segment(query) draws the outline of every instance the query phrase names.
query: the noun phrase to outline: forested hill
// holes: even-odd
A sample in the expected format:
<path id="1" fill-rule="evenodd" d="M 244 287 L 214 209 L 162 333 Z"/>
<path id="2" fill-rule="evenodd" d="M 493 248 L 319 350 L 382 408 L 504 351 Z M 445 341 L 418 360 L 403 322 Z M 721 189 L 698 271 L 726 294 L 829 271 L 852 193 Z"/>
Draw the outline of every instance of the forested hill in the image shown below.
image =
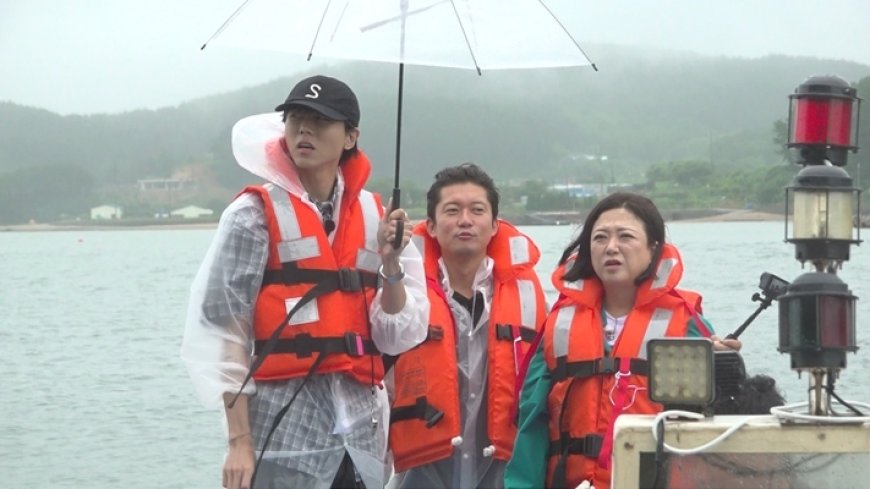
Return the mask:
<path id="1" fill-rule="evenodd" d="M 595 72 L 588 67 L 547 70 L 489 71 L 480 76 L 472 71 L 406 66 L 402 150 L 402 179 L 427 185 L 437 168 L 465 161 L 479 162 L 499 181 L 529 177 L 562 182 L 583 180 L 583 173 L 601 172 L 601 160 L 588 158 L 607 155 L 606 166 L 616 181 L 643 181 L 643 171 L 653 163 L 693 160 L 738 167 L 774 164 L 781 160 L 773 140 L 773 123 L 788 116 L 788 95 L 811 74 L 836 74 L 853 83 L 870 76 L 870 66 L 837 60 L 778 56 L 753 59 L 702 56 L 688 52 L 671 52 L 612 46 L 586 46 L 601 71 Z M 166 178 L 188 165 L 206 166 L 230 189 L 248 178 L 233 164 L 228 138 L 233 123 L 244 116 L 273 109 L 303 73 L 288 73 L 288 77 L 258 86 L 192 100 L 176 107 L 111 114 L 61 116 L 41 109 L 0 102 L 0 182 L 16 170 L 59 166 L 99 185 L 123 185 L 144 178 Z M 395 145 L 397 65 L 374 63 L 346 63 L 311 69 L 346 79 L 358 94 L 362 104 L 361 146 L 375 161 L 374 177 L 392 177 Z"/>

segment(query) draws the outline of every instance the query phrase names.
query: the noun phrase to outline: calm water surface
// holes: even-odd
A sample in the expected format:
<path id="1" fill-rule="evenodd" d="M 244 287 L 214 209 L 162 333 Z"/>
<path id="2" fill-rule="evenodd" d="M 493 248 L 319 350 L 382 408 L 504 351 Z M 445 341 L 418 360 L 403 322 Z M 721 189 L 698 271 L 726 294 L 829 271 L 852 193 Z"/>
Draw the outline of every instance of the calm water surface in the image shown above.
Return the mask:
<path id="1" fill-rule="evenodd" d="M 219 488 L 224 443 L 220 412 L 203 410 L 195 399 L 179 355 L 188 288 L 212 236 L 213 230 L 121 230 L 17 233 L 0 233 L 0 378 L 4 383 L 0 397 L 0 488 L 150 488 L 205 489 Z M 702 292 L 706 315 L 722 336 L 736 329 L 759 305 L 751 300 L 761 272 L 768 271 L 790 281 L 802 273 L 792 246 L 784 243 L 782 222 L 719 223 L 674 223 L 667 225 L 671 241 L 681 249 L 687 269 L 681 286 Z M 840 275 L 858 298 L 858 354 L 848 356 L 848 365 L 836 387 L 845 399 L 870 401 L 870 389 L 860 371 L 870 368 L 869 337 L 863 324 L 870 320 L 870 250 L 865 246 L 852 248 L 852 257 Z M 745 360 L 751 373 L 764 372 L 775 376 L 790 402 L 805 400 L 806 379 L 789 370 L 789 358 L 777 352 L 776 304 L 763 312 L 743 334 Z M 523 228 L 537 241 L 544 255 L 538 269 L 551 299 L 556 297 L 548 276 L 576 229 L 568 226 Z"/>

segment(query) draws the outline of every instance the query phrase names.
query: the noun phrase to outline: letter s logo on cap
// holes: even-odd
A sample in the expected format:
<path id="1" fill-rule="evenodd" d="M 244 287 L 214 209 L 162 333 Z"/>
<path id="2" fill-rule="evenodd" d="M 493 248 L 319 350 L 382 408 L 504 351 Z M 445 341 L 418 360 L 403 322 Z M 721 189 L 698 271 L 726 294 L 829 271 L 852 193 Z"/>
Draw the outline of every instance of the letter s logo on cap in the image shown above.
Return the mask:
<path id="1" fill-rule="evenodd" d="M 310 88 L 310 93 L 306 94 L 305 93 L 305 98 L 308 98 L 315 99 L 319 98 L 319 94 L 322 89 L 320 85 L 315 83 L 310 85 L 309 90 Z"/>

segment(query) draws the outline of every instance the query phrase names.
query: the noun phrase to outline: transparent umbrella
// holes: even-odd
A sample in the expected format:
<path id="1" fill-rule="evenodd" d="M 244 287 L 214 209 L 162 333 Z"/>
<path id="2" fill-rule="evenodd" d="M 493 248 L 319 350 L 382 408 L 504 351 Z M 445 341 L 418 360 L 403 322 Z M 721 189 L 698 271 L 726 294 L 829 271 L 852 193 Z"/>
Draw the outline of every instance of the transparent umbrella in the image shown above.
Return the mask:
<path id="1" fill-rule="evenodd" d="M 247 0 L 224 22 L 204 45 L 219 44 L 292 53 L 307 57 L 394 62 L 399 66 L 393 206 L 399 206 L 399 176 L 401 147 L 402 103 L 405 64 L 474 69 L 480 74 L 485 70 L 549 68 L 588 65 L 598 71 L 574 38 L 543 0 Z"/>

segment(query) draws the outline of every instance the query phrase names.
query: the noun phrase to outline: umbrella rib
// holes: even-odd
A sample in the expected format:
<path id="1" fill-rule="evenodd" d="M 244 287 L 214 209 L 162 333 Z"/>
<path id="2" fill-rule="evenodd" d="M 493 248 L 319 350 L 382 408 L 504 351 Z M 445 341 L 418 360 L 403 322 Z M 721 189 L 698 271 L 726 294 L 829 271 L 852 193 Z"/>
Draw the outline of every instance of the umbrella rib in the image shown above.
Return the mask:
<path id="1" fill-rule="evenodd" d="M 457 20 L 470 55 L 477 71 L 479 75 L 483 75 L 477 61 L 466 32 L 465 27 L 462 22 L 461 18 L 459 14 L 456 6 L 454 0 L 450 0 L 450 3 L 454 11 L 455 16 Z"/>
<path id="2" fill-rule="evenodd" d="M 538 0 L 541 5 L 559 26 L 581 53 L 589 62 L 594 71 L 598 71 L 596 64 L 592 61 L 579 44 L 571 34 L 560 20 L 544 2 L 544 0 Z"/>
<path id="3" fill-rule="evenodd" d="M 331 4 L 331 0 L 329 0 L 323 10 L 320 21 L 318 25 L 312 41 L 306 61 L 310 61 L 313 54 L 314 47 L 316 43 L 321 29 L 327 13 Z"/>
<path id="4" fill-rule="evenodd" d="M 244 8 L 252 0 L 245 0 L 221 25 L 202 45 L 200 49 L 203 50 L 206 48 L 207 44 L 224 31 L 231 21 L 235 19 Z"/>
<path id="5" fill-rule="evenodd" d="M 409 16 L 425 12 L 435 7 L 439 4 L 450 0 L 441 0 L 443 1 L 431 5 L 404 12 L 401 14 L 366 25 L 359 28 L 363 32 L 393 22 Z"/>
<path id="6" fill-rule="evenodd" d="M 336 23 L 332 33 L 331 32 L 330 40 L 333 41 L 340 25 L 341 25 L 345 13 L 346 13 L 350 0 L 347 0 L 345 3 L 337 22 Z M 313 44 L 312 46 L 312 52 L 313 50 Z"/>

